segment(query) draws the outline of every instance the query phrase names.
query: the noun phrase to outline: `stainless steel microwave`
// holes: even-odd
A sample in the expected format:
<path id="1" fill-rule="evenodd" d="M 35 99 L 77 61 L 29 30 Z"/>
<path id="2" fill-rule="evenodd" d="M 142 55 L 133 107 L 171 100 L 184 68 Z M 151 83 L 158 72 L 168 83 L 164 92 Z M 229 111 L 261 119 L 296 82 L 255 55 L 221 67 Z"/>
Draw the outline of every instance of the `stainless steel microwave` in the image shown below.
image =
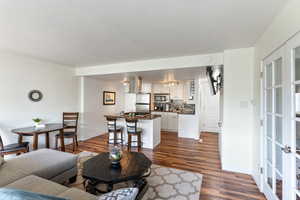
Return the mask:
<path id="1" fill-rule="evenodd" d="M 154 102 L 162 103 L 166 103 L 170 101 L 170 94 L 158 93 L 156 94 L 154 94 Z"/>

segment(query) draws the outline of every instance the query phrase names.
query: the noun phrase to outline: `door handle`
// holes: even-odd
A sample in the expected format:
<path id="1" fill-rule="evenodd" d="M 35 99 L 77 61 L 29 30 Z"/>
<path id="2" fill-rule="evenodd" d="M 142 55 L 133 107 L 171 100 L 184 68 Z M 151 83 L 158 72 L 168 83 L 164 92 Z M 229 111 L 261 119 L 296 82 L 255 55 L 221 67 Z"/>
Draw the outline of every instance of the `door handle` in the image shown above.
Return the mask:
<path id="1" fill-rule="evenodd" d="M 284 146 L 286 147 L 282 147 L 281 150 L 286 153 L 291 153 L 291 147 L 290 147 L 286 145 Z"/>

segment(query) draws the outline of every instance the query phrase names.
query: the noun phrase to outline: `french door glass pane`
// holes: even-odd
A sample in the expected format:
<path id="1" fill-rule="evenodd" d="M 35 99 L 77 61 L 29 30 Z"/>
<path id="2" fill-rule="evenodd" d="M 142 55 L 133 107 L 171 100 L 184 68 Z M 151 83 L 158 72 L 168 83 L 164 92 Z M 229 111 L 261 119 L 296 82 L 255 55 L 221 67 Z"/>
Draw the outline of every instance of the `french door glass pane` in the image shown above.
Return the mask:
<path id="1" fill-rule="evenodd" d="M 273 181 L 272 168 L 268 163 L 267 165 L 267 182 L 271 189 L 272 187 L 273 189 L 273 183 L 272 185 Z"/>
<path id="2" fill-rule="evenodd" d="M 282 114 L 282 88 L 276 88 L 275 93 L 275 110 L 276 108 L 275 112 L 278 114 Z"/>
<path id="3" fill-rule="evenodd" d="M 298 80 L 300 80 L 300 47 L 297 47 L 295 50 L 295 78 L 296 82 Z"/>
<path id="4" fill-rule="evenodd" d="M 297 157 L 296 159 L 296 186 L 297 190 L 300 190 L 300 161 Z"/>
<path id="5" fill-rule="evenodd" d="M 282 58 L 280 58 L 276 60 L 275 63 L 275 85 L 281 85 L 282 81 Z"/>
<path id="6" fill-rule="evenodd" d="M 279 200 L 282 200 L 282 188 L 283 184 L 281 183 L 283 183 L 282 178 L 277 172 L 276 174 L 276 194 Z"/>
<path id="7" fill-rule="evenodd" d="M 267 103 L 267 112 L 272 112 L 273 111 L 272 106 L 273 106 L 272 99 L 273 99 L 272 96 L 272 89 L 267 89 L 267 95 L 266 99 Z"/>
<path id="8" fill-rule="evenodd" d="M 275 124 L 275 130 L 276 128 L 275 132 L 276 136 L 276 141 L 281 144 L 282 144 L 283 139 L 281 138 L 283 138 L 282 131 L 282 126 L 283 122 L 282 117 L 276 117 Z"/>
<path id="9" fill-rule="evenodd" d="M 272 141 L 268 139 L 267 140 L 267 159 L 271 164 L 272 162 Z"/>
<path id="10" fill-rule="evenodd" d="M 268 88 L 272 86 L 272 63 L 271 63 L 267 65 L 266 68 L 266 84 Z"/>
<path id="11" fill-rule="evenodd" d="M 267 136 L 271 138 L 272 138 L 272 116 L 271 115 L 267 115 Z"/>
<path id="12" fill-rule="evenodd" d="M 300 122 L 296 121 L 296 125 L 294 126 L 296 126 L 295 131 L 296 129 L 296 145 L 297 151 L 299 154 L 300 146 Z"/>
<path id="13" fill-rule="evenodd" d="M 300 85 L 296 85 L 295 88 L 295 107 L 296 117 L 299 117 L 300 119 Z"/>
<path id="14" fill-rule="evenodd" d="M 281 175 L 282 173 L 282 160 L 283 160 L 282 158 L 283 154 L 281 148 L 282 147 L 276 144 L 276 168 L 280 173 Z"/>

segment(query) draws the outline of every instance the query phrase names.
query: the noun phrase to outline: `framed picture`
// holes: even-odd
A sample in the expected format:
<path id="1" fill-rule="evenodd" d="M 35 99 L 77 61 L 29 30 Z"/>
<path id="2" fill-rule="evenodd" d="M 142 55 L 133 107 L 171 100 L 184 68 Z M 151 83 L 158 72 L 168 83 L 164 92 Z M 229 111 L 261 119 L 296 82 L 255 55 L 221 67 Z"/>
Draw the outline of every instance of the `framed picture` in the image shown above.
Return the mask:
<path id="1" fill-rule="evenodd" d="M 116 94 L 115 92 L 105 91 L 103 93 L 103 105 L 115 105 Z"/>

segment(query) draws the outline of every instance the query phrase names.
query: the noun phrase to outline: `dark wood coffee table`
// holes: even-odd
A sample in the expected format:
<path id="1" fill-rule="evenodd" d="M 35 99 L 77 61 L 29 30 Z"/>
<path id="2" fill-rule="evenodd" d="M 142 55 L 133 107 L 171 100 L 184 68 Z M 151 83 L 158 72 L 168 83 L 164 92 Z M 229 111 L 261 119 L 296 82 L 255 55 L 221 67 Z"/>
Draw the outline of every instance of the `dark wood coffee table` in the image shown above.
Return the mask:
<path id="1" fill-rule="evenodd" d="M 145 178 L 149 176 L 151 172 L 150 168 L 152 163 L 143 153 L 135 152 L 125 152 L 120 163 L 120 167 L 116 167 L 112 166 L 109 157 L 109 152 L 105 153 L 102 153 L 86 161 L 83 165 L 83 170 L 82 175 L 86 182 L 84 183 L 86 191 L 93 194 L 109 192 L 113 190 L 113 185 L 122 182 L 132 181 L 134 184 L 134 186 L 139 188 L 139 196 L 146 191 L 148 187 L 147 182 Z M 107 184 L 107 191 L 101 191 L 95 187 L 100 184 Z"/>

